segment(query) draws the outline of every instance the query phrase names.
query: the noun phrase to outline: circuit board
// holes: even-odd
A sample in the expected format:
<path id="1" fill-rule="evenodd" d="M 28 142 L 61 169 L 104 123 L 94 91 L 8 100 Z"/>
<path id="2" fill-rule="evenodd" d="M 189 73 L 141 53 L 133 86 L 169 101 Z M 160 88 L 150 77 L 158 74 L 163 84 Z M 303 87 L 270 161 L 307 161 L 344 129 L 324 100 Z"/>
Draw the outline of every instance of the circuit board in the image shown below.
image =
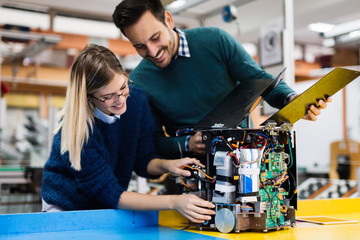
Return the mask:
<path id="1" fill-rule="evenodd" d="M 192 172 L 192 176 L 179 178 L 178 182 L 182 184 L 186 193 L 196 195 L 215 204 L 216 215 L 213 219 L 202 224 L 197 227 L 215 229 L 223 233 L 238 232 L 246 230 L 267 231 L 273 229 L 287 228 L 295 225 L 295 210 L 297 206 L 296 189 L 296 167 L 294 133 L 287 128 L 277 128 L 259 129 L 213 129 L 201 131 L 207 154 L 202 163 L 207 167 L 203 169 L 196 166 L 185 166 L 184 168 Z"/>
<path id="2" fill-rule="evenodd" d="M 196 195 L 215 204 L 216 216 L 211 220 L 197 227 L 207 227 L 224 233 L 248 230 L 267 231 L 271 229 L 288 228 L 295 225 L 295 210 L 297 206 L 297 185 L 295 132 L 291 131 L 292 126 L 295 122 L 303 117 L 311 104 L 317 106 L 317 101 L 331 96 L 344 87 L 359 76 L 360 72 L 340 68 L 336 68 L 264 122 L 259 129 L 252 129 L 238 128 L 241 121 L 245 119 L 257 103 L 260 97 L 265 97 L 281 80 L 283 71 L 274 81 L 256 81 L 251 85 L 237 88 L 225 98 L 193 129 L 178 130 L 177 135 L 190 135 L 198 132 L 202 132 L 202 141 L 205 145 L 206 156 L 201 162 L 206 166 L 203 170 L 195 166 L 184 166 L 193 173 L 190 177 L 180 178 L 178 182 L 182 184 L 186 193 Z M 251 94 L 246 94 L 247 90 Z"/>

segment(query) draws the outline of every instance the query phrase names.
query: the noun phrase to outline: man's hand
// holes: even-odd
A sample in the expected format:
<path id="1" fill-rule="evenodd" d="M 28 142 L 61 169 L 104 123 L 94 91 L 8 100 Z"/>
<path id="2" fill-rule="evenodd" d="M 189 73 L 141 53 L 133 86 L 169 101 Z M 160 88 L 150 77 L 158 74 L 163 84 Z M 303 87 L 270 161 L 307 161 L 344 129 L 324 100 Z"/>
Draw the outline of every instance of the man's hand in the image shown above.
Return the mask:
<path id="1" fill-rule="evenodd" d="M 202 136 L 201 132 L 196 132 L 196 134 L 191 137 L 189 143 L 189 148 L 190 152 L 191 152 L 197 155 L 205 155 L 205 144 L 202 143 Z"/>
<path id="2" fill-rule="evenodd" d="M 316 121 L 317 120 L 317 116 L 320 115 L 321 111 L 321 109 L 325 109 L 327 107 L 327 103 L 328 103 L 332 102 L 332 98 L 330 97 L 329 96 L 326 100 L 326 102 L 323 100 L 322 99 L 318 100 L 318 104 L 319 106 L 317 107 L 313 105 L 312 104 L 308 110 L 307 109 L 307 113 L 303 118 L 303 119 L 312 121 Z M 290 102 L 295 99 L 295 98 L 299 96 L 298 94 L 291 97 L 289 102 Z"/>

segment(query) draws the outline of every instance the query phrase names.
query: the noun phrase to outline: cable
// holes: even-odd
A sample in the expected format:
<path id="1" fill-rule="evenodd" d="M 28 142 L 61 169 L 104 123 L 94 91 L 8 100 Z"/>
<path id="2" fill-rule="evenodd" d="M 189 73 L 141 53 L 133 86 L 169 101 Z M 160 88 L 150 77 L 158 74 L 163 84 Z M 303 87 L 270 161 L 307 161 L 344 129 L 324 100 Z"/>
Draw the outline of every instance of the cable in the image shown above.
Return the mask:
<path id="1" fill-rule="evenodd" d="M 183 170 L 185 168 L 189 168 L 193 170 L 196 170 L 200 172 L 207 178 L 211 180 L 210 183 L 214 183 L 215 182 L 214 178 L 211 177 L 206 174 L 205 172 L 198 168 L 192 167 L 188 165 L 184 165 L 181 169 Z M 196 184 L 192 185 L 188 185 L 183 181 L 182 176 L 178 177 L 180 178 L 181 183 L 185 186 L 190 188 L 196 186 Z M 203 179 L 199 178 L 197 178 L 201 181 Z"/>
<path id="2" fill-rule="evenodd" d="M 212 180 L 214 180 L 212 177 L 208 176 L 205 172 L 198 168 L 192 167 L 188 165 L 186 165 L 181 168 L 184 169 L 186 167 L 190 168 L 190 169 L 199 171 L 204 174 L 204 176 Z"/>
<path id="3" fill-rule="evenodd" d="M 290 156 L 290 164 L 289 168 L 291 168 L 293 164 L 293 157 L 291 148 L 290 139 L 290 137 L 288 141 Z"/>
<path id="4" fill-rule="evenodd" d="M 263 157 L 263 156 L 259 154 L 259 157 L 257 159 L 253 160 L 252 161 L 253 156 L 252 151 L 250 148 L 251 157 L 251 161 L 244 162 L 238 165 L 237 167 L 244 166 L 242 165 L 248 164 L 252 164 L 260 161 Z"/>
<path id="5" fill-rule="evenodd" d="M 265 146 L 267 144 L 267 140 L 269 137 L 264 134 L 260 133 L 255 133 L 257 134 L 264 137 L 266 141 L 266 142 Z M 272 141 L 269 141 L 271 145 L 272 150 L 274 147 Z"/>
<path id="6" fill-rule="evenodd" d="M 273 185 L 281 185 L 287 178 L 288 180 L 287 169 L 288 168 L 285 168 L 282 174 L 280 174 L 274 177 L 275 181 L 275 184 Z"/>
<path id="7" fill-rule="evenodd" d="M 232 152 L 227 153 L 227 156 L 231 156 L 235 158 L 236 161 L 236 165 L 234 166 L 238 167 L 239 166 L 239 162 L 238 158 L 236 154 Z"/>
<path id="8" fill-rule="evenodd" d="M 292 177 L 294 186 L 295 186 L 295 189 L 292 196 L 291 195 L 290 200 L 292 200 L 292 199 L 297 193 L 296 185 L 297 187 L 296 182 L 296 180 L 292 173 L 290 172 L 289 171 L 289 175 Z M 290 190 L 290 182 L 289 184 L 289 192 Z"/>
<path id="9" fill-rule="evenodd" d="M 188 185 L 183 181 L 182 176 L 180 176 L 180 180 L 182 184 L 186 187 L 191 188 L 196 186 L 197 184 L 196 183 L 192 185 Z"/>
<path id="10" fill-rule="evenodd" d="M 274 192 L 270 202 L 270 209 L 269 207 L 270 214 L 269 212 L 270 218 L 273 222 L 274 223 L 278 226 L 279 226 L 278 223 L 273 220 L 272 211 L 271 212 L 272 205 L 273 203 L 278 189 L 276 188 L 272 188 L 276 190 L 275 193 Z"/>
<path id="11" fill-rule="evenodd" d="M 232 151 L 234 150 L 226 139 L 222 136 L 216 136 L 211 142 L 211 150 L 212 154 L 214 154 L 216 150 L 216 146 L 218 142 L 224 142 L 228 148 Z"/>

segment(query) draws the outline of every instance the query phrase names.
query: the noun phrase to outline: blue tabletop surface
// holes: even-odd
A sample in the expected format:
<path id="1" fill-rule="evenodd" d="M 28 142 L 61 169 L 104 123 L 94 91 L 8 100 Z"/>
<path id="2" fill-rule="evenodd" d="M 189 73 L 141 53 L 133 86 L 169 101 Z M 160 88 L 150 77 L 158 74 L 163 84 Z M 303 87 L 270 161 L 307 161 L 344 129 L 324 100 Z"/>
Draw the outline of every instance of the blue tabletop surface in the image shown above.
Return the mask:
<path id="1" fill-rule="evenodd" d="M 72 211 L 52 213 L 5 214 L 0 215 L 0 239 L 15 240 L 46 240 L 62 240 L 67 239 L 80 240 L 131 239 L 153 240 L 157 239 L 172 240 L 197 239 L 201 240 L 210 239 L 220 239 L 214 237 L 163 227 L 158 226 L 158 212 L 144 212 L 121 210 L 92 210 L 90 211 Z"/>

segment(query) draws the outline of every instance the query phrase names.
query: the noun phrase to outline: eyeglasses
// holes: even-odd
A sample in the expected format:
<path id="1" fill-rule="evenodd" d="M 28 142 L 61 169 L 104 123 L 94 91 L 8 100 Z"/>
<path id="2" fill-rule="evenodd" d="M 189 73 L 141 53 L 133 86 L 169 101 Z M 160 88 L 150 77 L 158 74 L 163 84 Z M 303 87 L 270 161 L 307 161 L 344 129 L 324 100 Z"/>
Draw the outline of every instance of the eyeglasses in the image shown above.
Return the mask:
<path id="1" fill-rule="evenodd" d="M 99 101 L 108 105 L 110 105 L 112 104 L 118 99 L 122 96 L 128 96 L 130 93 L 132 89 L 133 85 L 133 81 L 128 78 L 128 80 L 123 91 L 119 94 L 117 94 L 113 93 L 100 98 L 95 97 L 95 96 L 91 95 L 89 96 Z"/>

